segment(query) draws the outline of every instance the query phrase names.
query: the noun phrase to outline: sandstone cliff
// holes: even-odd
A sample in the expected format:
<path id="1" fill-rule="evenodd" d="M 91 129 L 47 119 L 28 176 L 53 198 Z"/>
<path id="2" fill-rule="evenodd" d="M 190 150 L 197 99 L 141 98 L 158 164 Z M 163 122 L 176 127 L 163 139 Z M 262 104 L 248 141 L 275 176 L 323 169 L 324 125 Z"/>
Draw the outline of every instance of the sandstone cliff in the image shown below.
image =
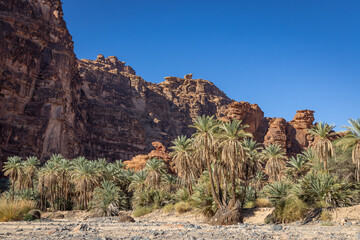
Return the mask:
<path id="1" fill-rule="evenodd" d="M 75 106 L 78 101 L 78 91 L 81 84 L 81 79 L 78 74 L 75 55 L 73 51 L 73 43 L 64 21 L 60 0 L 41 1 L 0 0 L 0 107 L 0 166 L 6 156 L 13 155 L 37 155 L 43 159 L 48 157 L 51 153 L 58 152 L 67 156 L 80 154 L 80 147 L 77 143 L 78 136 L 75 132 L 78 128 L 77 123 L 77 112 Z"/>
<path id="2" fill-rule="evenodd" d="M 78 61 L 80 75 L 84 80 L 81 93 L 87 99 L 80 106 L 83 117 L 86 121 L 85 125 L 88 133 L 84 146 L 86 155 L 93 157 L 106 157 L 112 159 L 130 159 L 137 154 L 145 153 L 151 150 L 151 142 L 159 141 L 167 145 L 178 135 L 191 135 L 192 129 L 187 128 L 192 122 L 192 118 L 198 115 L 207 114 L 215 115 L 219 108 L 228 104 L 232 101 L 211 82 L 200 79 L 191 79 L 191 75 L 187 75 L 186 78 L 166 77 L 164 81 L 158 84 L 150 83 L 137 76 L 132 68 L 113 56 L 106 58 L 102 55 L 98 55 L 97 59 L 93 61 L 84 59 Z"/>

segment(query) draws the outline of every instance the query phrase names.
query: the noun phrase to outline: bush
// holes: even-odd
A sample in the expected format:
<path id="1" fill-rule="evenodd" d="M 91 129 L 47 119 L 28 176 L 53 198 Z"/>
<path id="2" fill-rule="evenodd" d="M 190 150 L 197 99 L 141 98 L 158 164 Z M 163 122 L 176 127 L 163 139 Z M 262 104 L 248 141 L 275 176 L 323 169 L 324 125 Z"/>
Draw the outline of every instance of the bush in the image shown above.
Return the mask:
<path id="1" fill-rule="evenodd" d="M 175 202 L 174 198 L 176 198 L 171 194 L 158 189 L 144 189 L 146 190 L 136 192 L 132 200 L 132 204 L 134 208 L 138 206 L 152 206 L 156 208 L 159 208 L 167 204 Z"/>
<path id="2" fill-rule="evenodd" d="M 288 197 L 292 189 L 292 184 L 288 182 L 275 182 L 266 186 L 264 189 L 265 194 L 269 197 L 270 201 L 276 205 L 283 200 Z"/>
<path id="3" fill-rule="evenodd" d="M 31 210 L 35 208 L 35 204 L 33 201 L 25 200 L 16 200 L 12 202 L 8 201 L 4 199 L 0 199 L 0 222 L 17 221 L 22 220 L 25 214 L 26 214 Z"/>
<path id="4" fill-rule="evenodd" d="M 152 212 L 153 208 L 152 206 L 137 206 L 133 211 L 133 215 L 134 217 L 138 217 L 143 216 Z"/>
<path id="5" fill-rule="evenodd" d="M 193 194 L 191 197 L 191 202 L 196 209 L 202 214 L 207 217 L 211 217 L 214 216 L 218 208 L 218 207 L 215 203 L 212 196 L 210 184 L 209 175 L 206 171 L 200 177 L 197 184 L 195 185 Z"/>
<path id="6" fill-rule="evenodd" d="M 246 202 L 243 207 L 243 208 L 252 209 L 250 208 L 255 208 L 255 203 L 251 201 L 250 202 Z"/>
<path id="7" fill-rule="evenodd" d="M 257 198 L 255 201 L 255 206 L 258 208 L 273 207 L 273 204 L 268 200 L 270 199 L 264 198 Z"/>
<path id="8" fill-rule="evenodd" d="M 111 216 L 114 215 L 113 208 L 117 209 L 116 212 L 120 209 L 125 209 L 126 207 L 127 201 L 125 195 L 113 182 L 109 181 L 103 181 L 100 187 L 95 188 L 94 193 L 93 191 L 94 197 L 92 203 L 93 209 L 95 209 L 101 211 L 103 215 L 107 216 Z"/>
<path id="9" fill-rule="evenodd" d="M 23 220 L 26 221 L 32 221 L 36 219 L 34 215 L 30 214 L 26 214 L 23 216 Z"/>
<path id="10" fill-rule="evenodd" d="M 179 202 L 174 206 L 177 213 L 184 213 L 189 211 L 192 210 L 192 207 L 189 202 L 185 202 L 181 201 L 182 202 Z"/>
<path id="11" fill-rule="evenodd" d="M 290 196 L 286 198 L 281 200 L 277 203 L 274 211 L 272 214 L 271 220 L 276 223 L 286 223 L 295 221 L 303 219 L 308 211 L 308 207 L 305 203 L 295 196 Z"/>
<path id="12" fill-rule="evenodd" d="M 170 203 L 171 204 L 168 204 L 163 207 L 163 211 L 166 213 L 168 213 L 174 211 L 175 207 L 174 204 Z"/>
<path id="13" fill-rule="evenodd" d="M 311 206 L 318 207 L 338 207 L 351 205 L 354 201 L 354 197 L 358 192 L 355 185 L 339 178 L 333 175 L 324 173 L 310 173 L 305 176 L 300 182 L 298 197 Z"/>

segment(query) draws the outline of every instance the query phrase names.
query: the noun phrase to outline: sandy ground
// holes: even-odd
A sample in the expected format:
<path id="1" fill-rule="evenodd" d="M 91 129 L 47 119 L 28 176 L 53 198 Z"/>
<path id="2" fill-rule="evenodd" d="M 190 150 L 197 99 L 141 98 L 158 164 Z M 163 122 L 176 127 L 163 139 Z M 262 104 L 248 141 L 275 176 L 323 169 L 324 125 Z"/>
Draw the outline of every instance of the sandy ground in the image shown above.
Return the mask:
<path id="1" fill-rule="evenodd" d="M 89 213 L 80 211 L 49 213 L 42 214 L 43 219 L 39 221 L 27 222 L 18 222 L 0 223 L 0 239 L 100 239 L 104 240 L 119 239 L 130 239 L 134 240 L 147 239 L 258 239 L 360 239 L 360 205 L 355 207 L 343 208 L 338 209 L 333 215 L 335 222 L 330 226 L 323 226 L 325 223 L 314 223 L 303 225 L 296 223 L 285 225 L 267 225 L 263 224 L 263 219 L 273 210 L 268 208 L 245 212 L 244 224 L 229 226 L 211 226 L 206 223 L 206 219 L 199 215 L 194 213 L 177 214 L 175 213 L 164 213 L 159 210 L 139 218 L 135 218 L 136 222 L 132 223 L 125 223 L 119 222 L 117 217 L 95 218 L 88 218 Z M 348 218 L 347 223 L 344 224 L 344 218 Z M 53 219 L 60 216 L 65 218 L 61 219 Z"/>

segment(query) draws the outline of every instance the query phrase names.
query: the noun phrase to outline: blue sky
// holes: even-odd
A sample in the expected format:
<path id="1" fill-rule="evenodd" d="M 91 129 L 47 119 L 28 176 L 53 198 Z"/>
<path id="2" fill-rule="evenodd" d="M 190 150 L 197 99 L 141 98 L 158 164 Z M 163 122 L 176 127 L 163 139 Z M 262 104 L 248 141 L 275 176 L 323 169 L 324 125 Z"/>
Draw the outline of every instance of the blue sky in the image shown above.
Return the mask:
<path id="1" fill-rule="evenodd" d="M 141 0 L 105 0 L 62 0 L 65 20 L 75 43 L 75 52 L 78 58 L 95 59 L 98 53 L 108 56 L 114 55 L 134 68 L 139 75 L 148 81 L 158 83 L 166 76 L 176 76 L 181 77 L 188 73 L 193 73 L 195 78 L 201 78 L 211 81 L 234 100 L 257 103 L 268 117 L 283 117 L 290 122 L 298 109 L 314 109 L 316 121 L 324 121 L 341 126 L 347 124 L 348 118 L 360 118 L 360 2 L 347 0 L 342 1 L 320 0 L 261 0 L 236 1 L 188 0 Z"/>

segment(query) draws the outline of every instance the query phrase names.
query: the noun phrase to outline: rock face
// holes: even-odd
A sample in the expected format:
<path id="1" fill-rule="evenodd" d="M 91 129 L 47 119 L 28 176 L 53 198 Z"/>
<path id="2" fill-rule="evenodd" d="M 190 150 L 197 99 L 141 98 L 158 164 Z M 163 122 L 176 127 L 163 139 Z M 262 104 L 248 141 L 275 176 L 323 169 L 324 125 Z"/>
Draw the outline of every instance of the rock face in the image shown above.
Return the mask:
<path id="1" fill-rule="evenodd" d="M 158 142 L 153 142 L 152 145 L 155 149 L 156 150 L 152 150 L 149 154 L 145 155 L 141 154 L 134 157 L 130 160 L 128 161 L 124 161 L 124 163 L 128 169 L 132 169 L 136 171 L 143 169 L 145 167 L 146 163 L 149 159 L 154 158 L 162 159 L 170 172 L 173 172 L 171 158 L 166 148 L 162 143 Z"/>
<path id="2" fill-rule="evenodd" d="M 0 125 L 0 164 L 9 155 L 36 155 L 43 159 L 47 158 L 52 153 L 57 152 L 67 156 L 80 154 L 80 147 L 78 143 L 78 135 L 76 131 L 81 129 L 77 124 L 78 111 L 75 106 L 78 102 L 78 91 L 82 81 L 78 74 L 76 59 L 73 49 L 73 42 L 64 22 L 60 0 L 38 1 L 0 0 Z"/>
<path id="3" fill-rule="evenodd" d="M 269 125 L 267 133 L 264 138 L 264 145 L 275 144 L 279 145 L 283 148 L 285 149 L 288 147 L 287 144 L 287 140 L 286 131 L 287 123 L 285 119 L 281 118 L 274 118 L 269 120 Z"/>
<path id="4" fill-rule="evenodd" d="M 138 154 L 142 154 L 151 150 L 151 143 L 158 140 L 168 146 L 175 137 L 183 134 L 190 135 L 193 131 L 187 127 L 192 123 L 192 119 L 198 115 L 206 114 L 215 115 L 221 107 L 228 104 L 232 101 L 211 82 L 200 79 L 191 79 L 190 74 L 185 76 L 186 79 L 174 77 L 166 77 L 164 82 L 157 84 L 147 82 L 135 74 L 134 70 L 113 56 L 105 59 L 103 55 L 99 55 L 95 61 L 82 59 L 78 61 L 80 75 L 84 81 L 81 92 L 83 97 L 88 100 L 82 102 L 80 107 L 88 134 L 87 139 L 88 143 L 84 145 L 86 155 L 92 157 L 104 157 L 112 159 L 129 159 Z"/>
<path id="5" fill-rule="evenodd" d="M 241 120 L 243 124 L 246 124 L 250 126 L 245 130 L 253 134 L 255 140 L 259 142 L 263 142 L 263 140 L 268 128 L 268 124 L 263 112 L 257 104 L 251 104 L 247 102 L 233 102 L 226 106 L 221 109 L 218 114 L 219 118 L 225 121 L 233 119 Z"/>
<path id="6" fill-rule="evenodd" d="M 277 144 L 283 147 L 289 155 L 295 154 L 300 152 L 310 144 L 313 139 L 308 133 L 307 130 L 313 126 L 314 118 L 314 111 L 308 110 L 301 110 L 297 112 L 292 121 L 288 122 L 282 118 L 264 118 L 264 115 L 260 108 L 255 104 L 250 104 L 246 102 L 233 102 L 222 108 L 219 112 L 218 116 L 224 121 L 232 119 L 242 120 L 243 123 L 249 125 L 249 126 L 246 130 L 254 135 L 255 140 L 266 145 L 273 144 Z"/>

